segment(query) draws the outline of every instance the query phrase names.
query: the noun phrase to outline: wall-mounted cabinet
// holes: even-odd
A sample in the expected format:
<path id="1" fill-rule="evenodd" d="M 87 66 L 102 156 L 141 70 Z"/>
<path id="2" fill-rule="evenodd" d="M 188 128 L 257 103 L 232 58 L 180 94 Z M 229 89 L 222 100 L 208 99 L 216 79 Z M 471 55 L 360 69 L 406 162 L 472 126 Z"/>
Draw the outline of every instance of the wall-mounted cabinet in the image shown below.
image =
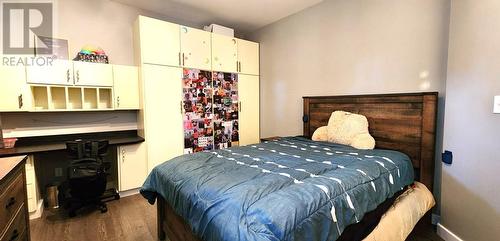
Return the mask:
<path id="1" fill-rule="evenodd" d="M 112 66 L 108 64 L 89 63 L 78 61 L 72 61 L 54 60 L 52 63 L 44 66 L 30 66 L 26 67 L 27 78 L 26 81 L 29 84 L 63 85 L 96 86 L 113 86 L 113 79 Z"/>
<path id="2" fill-rule="evenodd" d="M 113 86 L 113 72 L 112 65 L 107 64 L 91 63 L 76 61 L 73 64 L 74 77 L 75 81 L 75 85 L 86 86 Z"/>
<path id="3" fill-rule="evenodd" d="M 240 39 L 237 40 L 238 58 L 238 72 L 240 73 L 254 75 L 259 75 L 259 44 L 254 42 L 249 41 Z"/>
<path id="4" fill-rule="evenodd" d="M 139 77 L 138 68 L 130 66 L 115 65 L 113 66 L 114 82 L 113 86 L 114 94 L 114 108 L 123 110 L 130 109 L 139 109 Z"/>
<path id="5" fill-rule="evenodd" d="M 30 66 L 26 67 L 27 79 L 26 78 L 27 83 L 32 84 L 39 84 L 62 85 L 74 85 L 73 72 L 73 61 L 55 60 L 50 64 L 42 66 Z"/>
<path id="6" fill-rule="evenodd" d="M 97 110 L 111 110 L 115 109 L 126 110 L 139 110 L 139 72 L 136 66 L 122 66 L 81 62 L 61 61 L 54 61 L 53 65 L 33 67 L 15 66 L 17 67 L 0 66 L 0 94 L 2 101 L 0 101 L 0 112 L 31 111 L 66 111 Z M 66 78 L 70 79 L 69 83 Z"/>
<path id="7" fill-rule="evenodd" d="M 179 25 L 143 16 L 139 16 L 138 20 L 136 21 L 134 31 L 136 31 L 134 40 L 136 49 L 141 49 L 140 54 L 140 62 L 143 63 L 163 65 L 174 66 L 180 66 L 180 32 Z"/>
<path id="8" fill-rule="evenodd" d="M 180 27 L 181 49 L 181 66 L 189 68 L 194 68 L 206 70 L 210 70 L 212 66 L 211 63 L 211 35 L 209 32 L 198 29 L 182 26 Z"/>
<path id="9" fill-rule="evenodd" d="M 26 74 L 24 66 L 19 66 L 13 67 L 0 65 L 0 95 L 1 99 L 0 104 L 0 112 L 26 111 L 31 104 L 30 93 L 29 88 L 26 84 Z"/>

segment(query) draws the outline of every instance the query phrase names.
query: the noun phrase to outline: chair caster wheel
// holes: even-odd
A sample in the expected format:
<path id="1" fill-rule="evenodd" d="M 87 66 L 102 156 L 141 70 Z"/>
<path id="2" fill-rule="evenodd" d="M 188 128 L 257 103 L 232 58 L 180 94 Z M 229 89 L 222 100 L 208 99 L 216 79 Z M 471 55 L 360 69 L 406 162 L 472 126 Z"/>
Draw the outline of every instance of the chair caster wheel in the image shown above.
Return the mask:
<path id="1" fill-rule="evenodd" d="M 120 195 L 118 194 L 119 193 L 115 194 L 114 198 L 116 199 L 114 200 L 119 200 L 120 199 Z"/>
<path id="2" fill-rule="evenodd" d="M 102 206 L 104 207 L 100 207 L 100 212 L 102 213 L 106 213 L 108 210 L 106 206 Z"/>

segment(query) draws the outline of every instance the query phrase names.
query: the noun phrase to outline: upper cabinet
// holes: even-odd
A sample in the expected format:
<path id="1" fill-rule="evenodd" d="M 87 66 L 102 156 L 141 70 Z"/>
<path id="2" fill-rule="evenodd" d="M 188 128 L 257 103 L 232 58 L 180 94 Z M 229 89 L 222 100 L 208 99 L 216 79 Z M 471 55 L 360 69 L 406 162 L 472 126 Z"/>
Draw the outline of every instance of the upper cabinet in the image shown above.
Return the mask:
<path id="1" fill-rule="evenodd" d="M 236 73 L 238 69 L 237 56 L 237 40 L 238 39 L 222 35 L 212 33 L 212 70 L 217 71 L 227 72 L 231 72 Z"/>
<path id="2" fill-rule="evenodd" d="M 238 72 L 240 73 L 252 75 L 259 75 L 259 44 L 254 42 L 249 41 L 240 39 L 238 39 L 237 44 L 238 54 L 237 52 L 238 60 Z"/>
<path id="3" fill-rule="evenodd" d="M 27 75 L 26 79 L 27 83 L 34 84 L 43 84 L 66 85 L 74 85 L 73 72 L 73 62 L 65 60 L 55 60 L 50 64 L 42 66 L 30 66 L 26 67 L 26 71 Z"/>
<path id="4" fill-rule="evenodd" d="M 106 64 L 92 63 L 75 61 L 73 64 L 74 84 L 84 86 L 113 86 L 113 72 L 112 65 Z"/>
<path id="5" fill-rule="evenodd" d="M 17 66 L 13 67 L 0 65 L 0 94 L 1 98 L 0 105 L 0 112 L 25 111 L 30 105 L 30 96 L 26 82 L 26 74 L 24 66 Z"/>
<path id="6" fill-rule="evenodd" d="M 29 84 L 56 85 L 67 85 L 90 86 L 113 86 L 113 80 L 112 65 L 106 64 L 82 62 L 78 61 L 54 60 L 51 64 L 40 66 L 30 66 L 26 67 L 26 82 Z"/>
<path id="7" fill-rule="evenodd" d="M 135 49 L 140 49 L 140 53 L 136 54 L 141 63 L 164 65 L 173 66 L 180 66 L 180 30 L 179 25 L 155 19 L 142 16 L 140 16 L 135 24 Z"/>
<path id="8" fill-rule="evenodd" d="M 181 26 L 180 28 L 181 50 L 181 66 L 189 68 L 194 68 L 206 70 L 211 70 L 211 35 L 209 32 L 189 27 Z"/>
<path id="9" fill-rule="evenodd" d="M 139 109 L 139 77 L 138 68 L 133 66 L 114 65 L 113 67 L 114 83 L 113 87 L 115 100 L 114 105 L 115 109 L 122 109 L 120 110 L 129 109 Z"/>

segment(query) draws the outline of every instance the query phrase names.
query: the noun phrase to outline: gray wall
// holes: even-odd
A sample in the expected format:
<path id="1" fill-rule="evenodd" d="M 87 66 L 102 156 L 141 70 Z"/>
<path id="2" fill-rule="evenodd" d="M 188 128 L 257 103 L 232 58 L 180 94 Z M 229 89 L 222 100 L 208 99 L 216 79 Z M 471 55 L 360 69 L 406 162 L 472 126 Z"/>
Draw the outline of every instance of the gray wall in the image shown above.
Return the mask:
<path id="1" fill-rule="evenodd" d="M 358 0 L 327 0 L 322 3 L 265 27 L 248 37 L 261 43 L 261 137 L 280 135 L 302 135 L 302 96 L 377 93 L 413 92 L 422 91 L 439 91 L 441 96 L 438 129 L 437 153 L 441 152 L 445 83 L 446 75 L 450 0 L 378 0 L 374 1 Z M 439 203 L 439 185 L 441 165 L 437 162 L 435 193 Z"/>
<path id="2" fill-rule="evenodd" d="M 441 220 L 443 225 L 465 240 L 476 241 L 498 240 L 500 236 L 500 127 L 500 114 L 492 114 L 493 106 L 493 95 L 500 95 L 500 1 L 496 0 L 456 0 L 452 2 L 449 57 L 446 102 L 445 140 L 444 147 L 454 152 L 454 163 L 450 166 L 443 165 L 442 180 L 442 199 Z"/>

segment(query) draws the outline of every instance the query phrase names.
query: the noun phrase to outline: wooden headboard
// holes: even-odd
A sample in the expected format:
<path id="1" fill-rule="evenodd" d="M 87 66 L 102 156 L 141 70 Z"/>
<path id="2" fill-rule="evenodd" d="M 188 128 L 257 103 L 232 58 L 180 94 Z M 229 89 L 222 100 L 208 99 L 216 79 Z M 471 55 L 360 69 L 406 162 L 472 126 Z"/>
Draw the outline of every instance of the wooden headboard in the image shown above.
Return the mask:
<path id="1" fill-rule="evenodd" d="M 327 124 L 332 111 L 341 110 L 361 114 L 367 117 L 369 124 L 369 131 L 376 141 L 376 148 L 396 150 L 407 154 L 412 160 L 416 175 L 416 179 L 425 185 L 432 191 L 434 174 L 435 136 L 438 92 L 428 92 L 424 93 L 385 94 L 367 95 L 331 96 L 303 97 L 304 124 L 303 135 L 310 138 L 316 129 Z"/>

